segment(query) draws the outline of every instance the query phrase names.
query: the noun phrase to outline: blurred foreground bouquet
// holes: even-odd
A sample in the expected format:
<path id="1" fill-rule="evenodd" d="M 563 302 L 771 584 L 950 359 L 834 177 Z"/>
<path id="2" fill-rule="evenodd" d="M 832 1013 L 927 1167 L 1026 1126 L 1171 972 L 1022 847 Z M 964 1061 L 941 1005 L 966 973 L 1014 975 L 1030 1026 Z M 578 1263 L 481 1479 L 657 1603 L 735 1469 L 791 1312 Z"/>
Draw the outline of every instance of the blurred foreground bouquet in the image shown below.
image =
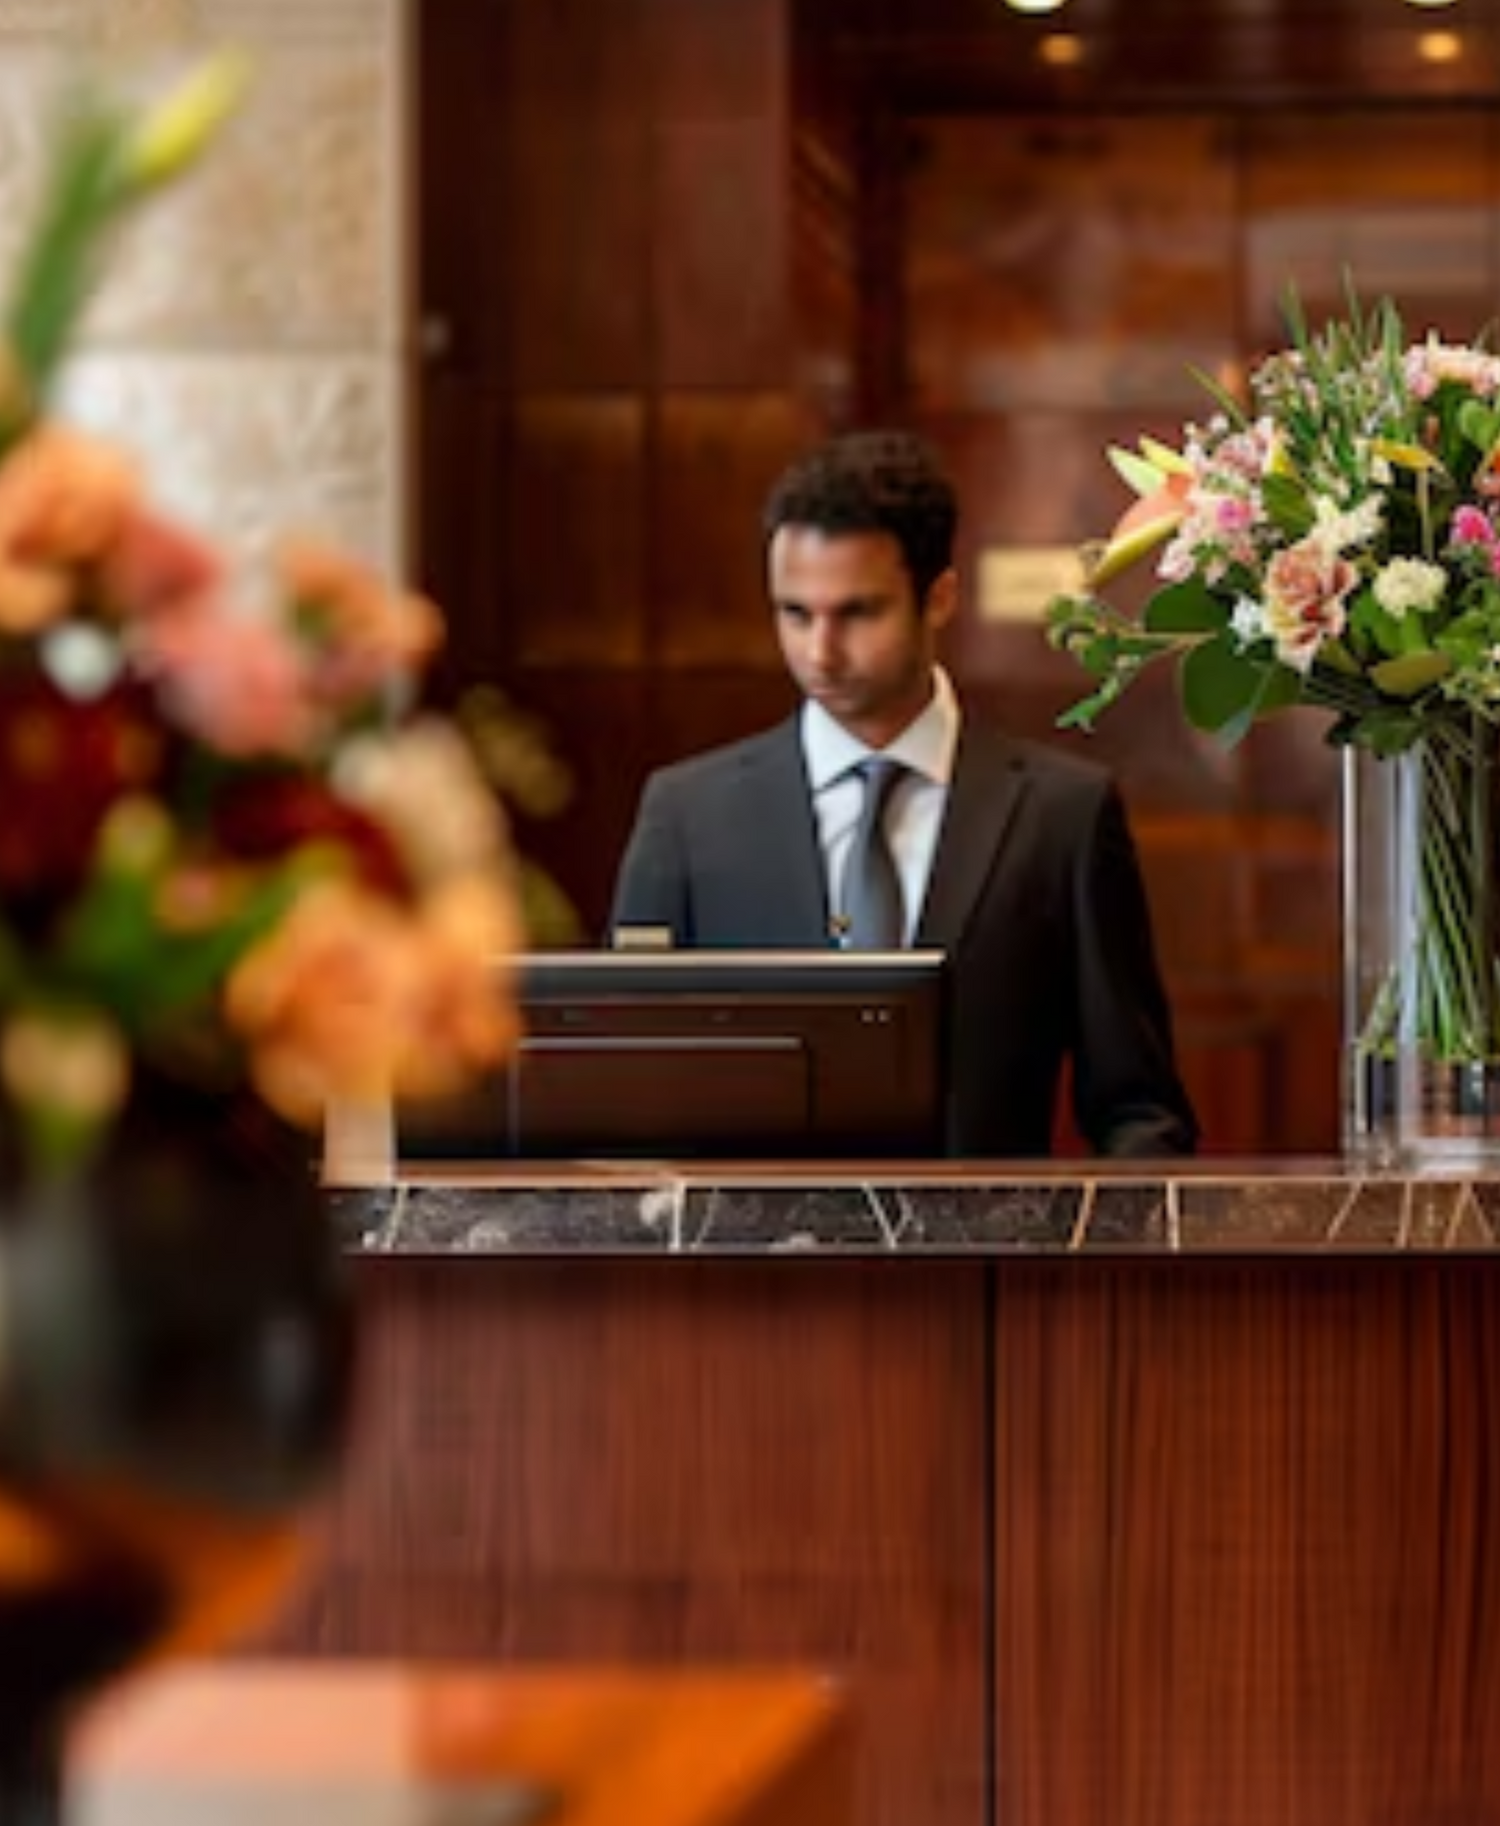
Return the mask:
<path id="1" fill-rule="evenodd" d="M 104 1138 L 141 1068 L 228 1090 L 248 1084 L 280 1115 L 313 1125 L 328 1101 L 443 1093 L 509 1049 L 514 1018 L 493 961 L 519 945 L 510 861 L 499 811 L 455 727 L 428 715 L 398 726 L 393 713 L 442 635 L 438 611 L 329 548 L 289 541 L 277 555 L 266 604 L 237 605 L 221 555 L 153 508 L 143 479 L 124 456 L 49 417 L 47 398 L 118 222 L 197 159 L 237 100 L 241 71 L 223 58 L 200 67 L 163 100 L 133 111 L 85 94 L 67 112 L 35 231 L 22 254 L 0 339 L 0 1098 L 34 1167 L 76 1165 Z"/>
<path id="2" fill-rule="evenodd" d="M 1060 720 L 1088 727 L 1146 666 L 1167 658 L 1178 664 L 1183 709 L 1192 726 L 1234 744 L 1265 714 L 1304 704 L 1329 713 L 1328 739 L 1348 752 L 1345 838 L 1355 842 L 1373 806 L 1388 850 L 1361 873 L 1345 853 L 1346 982 L 1351 985 L 1350 1036 L 1367 1098 L 1372 1060 L 1399 1067 L 1410 1120 L 1466 1102 L 1487 1135 L 1500 1136 L 1500 948 L 1496 886 L 1496 738 L 1500 720 L 1500 359 L 1482 347 L 1409 340 L 1390 301 L 1365 312 L 1352 297 L 1347 317 L 1313 334 L 1292 306 L 1292 346 L 1252 370 L 1245 407 L 1210 385 L 1219 409 L 1172 448 L 1144 439 L 1138 452 L 1112 451 L 1114 466 L 1140 497 L 1106 543 L 1085 553 L 1085 590 L 1049 605 L 1050 638 L 1094 675 L 1095 689 Z M 1157 546 L 1157 583 L 1138 619 L 1110 605 L 1098 591 Z M 1353 953 L 1373 926 L 1381 929 L 1379 965 Z M 1453 1069 L 1476 1067 L 1453 1091 Z"/>

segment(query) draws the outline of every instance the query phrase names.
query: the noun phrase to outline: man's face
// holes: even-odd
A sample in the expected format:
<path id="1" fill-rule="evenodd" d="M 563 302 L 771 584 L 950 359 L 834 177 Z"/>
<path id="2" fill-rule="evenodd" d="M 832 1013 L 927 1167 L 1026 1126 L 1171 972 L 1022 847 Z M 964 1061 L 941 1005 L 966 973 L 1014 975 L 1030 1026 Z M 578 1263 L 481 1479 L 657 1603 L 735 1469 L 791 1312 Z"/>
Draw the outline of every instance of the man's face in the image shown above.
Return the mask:
<path id="1" fill-rule="evenodd" d="M 829 534 L 812 527 L 792 525 L 777 529 L 768 546 L 768 583 L 783 656 L 797 686 L 859 740 L 872 747 L 885 746 L 915 719 L 930 700 L 936 631 L 951 617 L 954 599 L 953 573 L 948 571 L 933 585 L 923 610 L 895 537 L 883 532 Z"/>

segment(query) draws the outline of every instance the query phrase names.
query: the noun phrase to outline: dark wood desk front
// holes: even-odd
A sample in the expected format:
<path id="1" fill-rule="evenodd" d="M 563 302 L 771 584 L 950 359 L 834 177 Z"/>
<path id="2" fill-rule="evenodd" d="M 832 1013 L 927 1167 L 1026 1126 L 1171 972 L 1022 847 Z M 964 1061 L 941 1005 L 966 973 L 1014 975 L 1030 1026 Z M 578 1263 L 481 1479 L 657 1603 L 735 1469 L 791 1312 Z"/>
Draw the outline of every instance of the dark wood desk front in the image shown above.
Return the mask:
<path id="1" fill-rule="evenodd" d="M 365 1246 L 354 1261 L 364 1312 L 364 1409 L 328 1523 L 327 1558 L 273 1641 L 301 1652 L 676 1664 L 745 1660 L 824 1667 L 846 1681 L 857 1735 L 859 1820 L 890 1826 L 1497 1826 L 1500 1802 L 1500 1185 L 1345 1179 L 1335 1167 L 1161 1177 L 997 1172 L 574 1175 L 409 1186 L 338 1201 Z"/>

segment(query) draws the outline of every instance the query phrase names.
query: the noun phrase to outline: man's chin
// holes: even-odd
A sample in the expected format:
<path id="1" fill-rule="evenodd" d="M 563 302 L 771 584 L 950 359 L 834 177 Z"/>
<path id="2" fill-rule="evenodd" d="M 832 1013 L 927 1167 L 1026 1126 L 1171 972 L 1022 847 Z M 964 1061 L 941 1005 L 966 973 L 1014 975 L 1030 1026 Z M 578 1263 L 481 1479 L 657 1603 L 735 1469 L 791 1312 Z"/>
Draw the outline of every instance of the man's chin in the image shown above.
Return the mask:
<path id="1" fill-rule="evenodd" d="M 842 719 L 860 714 L 864 706 L 862 696 L 858 693 L 847 688 L 832 686 L 805 687 L 805 695 L 836 718 Z"/>

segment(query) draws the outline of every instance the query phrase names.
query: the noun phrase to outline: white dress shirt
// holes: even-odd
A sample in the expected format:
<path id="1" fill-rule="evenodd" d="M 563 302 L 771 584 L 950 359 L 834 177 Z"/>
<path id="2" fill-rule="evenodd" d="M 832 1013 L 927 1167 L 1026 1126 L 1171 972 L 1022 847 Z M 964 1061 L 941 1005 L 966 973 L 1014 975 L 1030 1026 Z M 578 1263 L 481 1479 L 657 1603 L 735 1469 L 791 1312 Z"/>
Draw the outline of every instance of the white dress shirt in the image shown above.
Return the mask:
<path id="1" fill-rule="evenodd" d="M 934 694 L 924 711 L 881 754 L 902 762 L 908 771 L 896 784 L 885 820 L 886 835 L 901 883 L 904 909 L 904 944 L 912 944 L 925 900 L 957 747 L 961 713 L 949 678 L 940 666 L 933 668 Z M 865 786 L 854 770 L 874 753 L 846 730 L 820 705 L 809 700 L 803 707 L 799 732 L 811 791 L 835 933 L 841 916 L 840 889 L 844 864 L 862 810 Z"/>

